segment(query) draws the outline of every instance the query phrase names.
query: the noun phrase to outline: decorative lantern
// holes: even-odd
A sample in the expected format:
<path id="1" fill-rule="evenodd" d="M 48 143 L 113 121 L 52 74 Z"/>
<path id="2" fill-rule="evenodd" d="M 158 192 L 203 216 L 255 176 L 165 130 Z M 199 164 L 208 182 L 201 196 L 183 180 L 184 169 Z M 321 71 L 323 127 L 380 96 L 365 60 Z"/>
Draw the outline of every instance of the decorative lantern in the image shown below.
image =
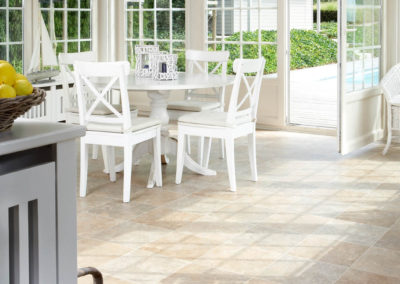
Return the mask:
<path id="1" fill-rule="evenodd" d="M 136 64 L 135 73 L 136 77 L 151 77 L 153 73 L 152 68 L 153 64 L 152 63 L 152 55 L 155 54 L 159 53 L 159 46 L 149 45 L 136 45 L 135 48 Z"/>
<path id="2" fill-rule="evenodd" d="M 177 62 L 178 56 L 175 54 L 170 54 L 163 52 L 165 53 L 153 54 L 152 56 L 152 60 L 153 68 L 152 66 L 153 75 L 153 79 L 158 80 L 176 80 L 178 77 L 177 66 Z"/>

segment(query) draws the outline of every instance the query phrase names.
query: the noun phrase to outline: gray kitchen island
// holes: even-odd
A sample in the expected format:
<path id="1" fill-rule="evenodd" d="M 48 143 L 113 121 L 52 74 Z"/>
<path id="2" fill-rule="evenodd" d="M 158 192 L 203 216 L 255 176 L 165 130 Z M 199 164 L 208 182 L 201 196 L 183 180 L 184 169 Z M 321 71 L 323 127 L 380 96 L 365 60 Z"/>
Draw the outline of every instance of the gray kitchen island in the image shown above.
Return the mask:
<path id="1" fill-rule="evenodd" d="M 85 135 L 85 129 L 80 126 L 41 122 L 32 122 L 16 122 L 10 130 L 0 133 L 0 283 L 33 283 L 38 284 L 77 283 L 77 228 L 76 224 L 77 146 L 75 142 L 77 138 Z"/>

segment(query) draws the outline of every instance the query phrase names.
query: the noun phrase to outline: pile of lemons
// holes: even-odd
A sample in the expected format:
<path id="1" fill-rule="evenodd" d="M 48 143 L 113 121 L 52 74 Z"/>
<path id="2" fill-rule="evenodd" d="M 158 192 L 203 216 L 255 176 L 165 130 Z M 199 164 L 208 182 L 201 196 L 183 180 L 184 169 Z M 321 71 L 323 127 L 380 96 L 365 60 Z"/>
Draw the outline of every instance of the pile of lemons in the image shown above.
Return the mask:
<path id="1" fill-rule="evenodd" d="M 9 62 L 0 59 L 0 98 L 14 98 L 17 96 L 24 96 L 29 95 L 33 93 L 33 87 L 25 76 L 16 72 L 14 68 Z"/>

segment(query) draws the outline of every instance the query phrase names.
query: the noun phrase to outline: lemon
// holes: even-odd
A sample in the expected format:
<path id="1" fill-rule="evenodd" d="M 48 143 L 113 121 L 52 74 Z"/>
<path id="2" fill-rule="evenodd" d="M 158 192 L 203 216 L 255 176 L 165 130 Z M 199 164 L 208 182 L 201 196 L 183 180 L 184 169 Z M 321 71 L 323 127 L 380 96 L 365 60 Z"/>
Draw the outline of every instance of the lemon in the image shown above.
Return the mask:
<path id="1" fill-rule="evenodd" d="M 9 62 L 4 60 L 0 60 L 0 64 L 3 63 L 9 63 Z"/>
<path id="2" fill-rule="evenodd" d="M 13 87 L 10 86 L 6 84 L 2 84 L 1 86 L 0 84 L 0 98 L 15 98 L 16 96 L 16 92 Z"/>
<path id="3" fill-rule="evenodd" d="M 16 72 L 12 65 L 8 63 L 0 63 L 0 84 L 6 84 L 12 86 L 15 82 Z"/>
<path id="4" fill-rule="evenodd" d="M 15 80 L 17 81 L 18 80 L 24 80 L 29 81 L 24 75 L 17 73 L 16 76 Z"/>
<path id="5" fill-rule="evenodd" d="M 21 80 L 17 80 L 14 86 L 15 91 L 17 96 L 22 96 L 32 94 L 33 90 L 33 87 L 28 80 L 23 80 L 23 79 Z"/>

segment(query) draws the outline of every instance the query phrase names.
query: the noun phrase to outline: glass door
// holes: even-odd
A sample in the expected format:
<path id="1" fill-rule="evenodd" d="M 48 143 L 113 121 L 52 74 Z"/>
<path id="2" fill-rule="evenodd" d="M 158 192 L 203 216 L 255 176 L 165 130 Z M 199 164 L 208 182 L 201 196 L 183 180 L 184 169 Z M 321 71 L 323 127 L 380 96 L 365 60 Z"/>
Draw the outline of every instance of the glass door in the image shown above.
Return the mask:
<path id="1" fill-rule="evenodd" d="M 340 69 L 341 73 L 339 103 L 339 135 L 340 153 L 345 154 L 373 142 L 382 137 L 383 133 L 382 110 L 382 95 L 378 87 L 381 75 L 382 32 L 383 16 L 382 0 L 346 0 L 342 1 L 340 27 L 340 52 L 341 62 Z"/>

